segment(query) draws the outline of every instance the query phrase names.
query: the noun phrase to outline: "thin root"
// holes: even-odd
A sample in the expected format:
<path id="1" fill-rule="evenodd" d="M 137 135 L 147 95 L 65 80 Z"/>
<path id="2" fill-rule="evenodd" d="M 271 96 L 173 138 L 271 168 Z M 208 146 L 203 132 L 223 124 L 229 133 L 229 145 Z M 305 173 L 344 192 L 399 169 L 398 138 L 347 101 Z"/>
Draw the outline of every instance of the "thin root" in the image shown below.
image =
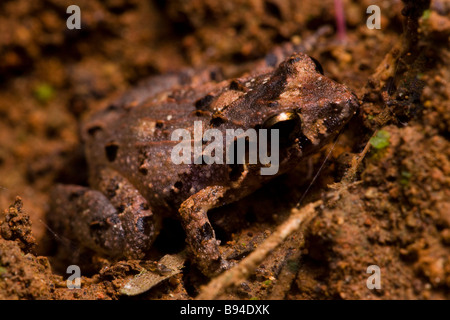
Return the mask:
<path id="1" fill-rule="evenodd" d="M 196 298 L 197 300 L 216 299 L 228 288 L 234 285 L 238 285 L 247 279 L 261 262 L 265 259 L 267 255 L 279 245 L 291 234 L 302 226 L 306 224 L 318 214 L 317 209 L 323 204 L 322 199 L 311 203 L 300 209 L 292 209 L 290 216 L 285 222 L 276 229 L 274 233 L 265 240 L 257 249 L 235 266 L 210 281 L 207 285 L 202 287 L 200 294 Z"/>

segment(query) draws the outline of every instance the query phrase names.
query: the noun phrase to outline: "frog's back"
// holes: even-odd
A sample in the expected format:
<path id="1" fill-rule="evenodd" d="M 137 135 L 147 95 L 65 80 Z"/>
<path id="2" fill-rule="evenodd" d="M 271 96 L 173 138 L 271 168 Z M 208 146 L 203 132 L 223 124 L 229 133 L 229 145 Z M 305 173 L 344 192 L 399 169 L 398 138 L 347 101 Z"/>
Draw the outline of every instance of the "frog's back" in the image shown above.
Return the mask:
<path id="1" fill-rule="evenodd" d="M 175 208 L 188 197 L 199 190 L 210 184 L 219 184 L 225 182 L 221 174 L 227 174 L 227 169 L 217 165 L 208 166 L 203 173 L 201 168 L 187 164 L 175 165 L 171 159 L 172 149 L 180 141 L 171 141 L 171 134 L 176 129 L 185 129 L 193 135 L 193 129 L 194 121 L 201 121 L 204 125 L 209 124 L 210 114 L 197 109 L 199 101 L 210 93 L 222 90 L 227 83 L 208 82 L 203 84 L 179 86 L 173 90 L 164 90 L 154 93 L 151 89 L 147 90 L 143 89 L 129 93 L 105 109 L 93 115 L 85 124 L 83 128 L 83 138 L 85 142 L 86 155 L 90 171 L 90 184 L 95 188 L 101 177 L 103 168 L 111 168 L 131 182 L 149 202 L 156 206 Z M 214 172 L 215 176 L 211 177 L 209 172 Z"/>

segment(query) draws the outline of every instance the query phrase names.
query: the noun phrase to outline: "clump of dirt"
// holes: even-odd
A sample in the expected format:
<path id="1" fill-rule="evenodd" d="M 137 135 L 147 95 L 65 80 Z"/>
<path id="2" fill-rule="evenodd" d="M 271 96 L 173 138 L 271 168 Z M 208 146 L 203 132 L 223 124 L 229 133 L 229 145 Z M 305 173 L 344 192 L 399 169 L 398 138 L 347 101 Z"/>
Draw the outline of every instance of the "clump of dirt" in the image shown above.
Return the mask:
<path id="1" fill-rule="evenodd" d="M 339 199 L 322 212 L 322 216 L 313 222 L 306 246 L 309 253 L 302 258 L 305 267 L 300 268 L 300 275 L 297 279 L 298 298 L 330 298 L 359 299 L 378 298 L 391 299 L 401 296 L 406 299 L 446 299 L 450 286 L 448 233 L 450 213 L 448 200 L 450 191 L 448 176 L 450 167 L 448 145 L 448 141 L 437 135 L 429 139 L 423 133 L 423 126 L 413 125 L 402 128 L 390 125 L 384 128 L 385 132 L 389 133 L 388 144 L 385 148 L 372 151 L 366 158 L 365 169 L 362 173 L 361 181 L 352 184 L 347 191 L 339 195 Z M 366 285 L 367 276 L 366 271 L 369 265 L 381 266 L 382 286 L 381 290 L 367 290 Z M 309 281 L 311 277 L 317 280 L 313 282 Z M 422 150 L 418 155 L 417 149 Z"/>
<path id="2" fill-rule="evenodd" d="M 10 206 L 8 210 L 5 210 L 4 215 L 4 221 L 0 222 L 0 234 L 3 239 L 7 240 L 16 241 L 23 252 L 28 253 L 33 253 L 36 245 L 36 241 L 32 234 L 31 229 L 31 224 L 30 219 L 28 214 L 23 211 L 23 204 L 21 198 L 17 197 L 15 201 L 14 205 Z"/>
<path id="3" fill-rule="evenodd" d="M 54 285 L 51 280 L 52 276 L 50 265 L 47 258 L 43 257 L 37 257 L 33 254 L 33 250 L 36 244 L 34 238 L 31 233 L 31 225 L 29 217 L 23 210 L 23 205 L 21 200 L 18 196 L 13 206 L 12 204 L 4 213 L 4 220 L 0 221 L 0 299 L 51 299 L 54 290 Z"/>
<path id="4" fill-rule="evenodd" d="M 53 299 L 55 285 L 50 279 L 53 277 L 50 265 L 46 257 L 37 257 L 30 253 L 24 254 L 17 242 L 9 241 L 0 238 L 0 299 Z"/>

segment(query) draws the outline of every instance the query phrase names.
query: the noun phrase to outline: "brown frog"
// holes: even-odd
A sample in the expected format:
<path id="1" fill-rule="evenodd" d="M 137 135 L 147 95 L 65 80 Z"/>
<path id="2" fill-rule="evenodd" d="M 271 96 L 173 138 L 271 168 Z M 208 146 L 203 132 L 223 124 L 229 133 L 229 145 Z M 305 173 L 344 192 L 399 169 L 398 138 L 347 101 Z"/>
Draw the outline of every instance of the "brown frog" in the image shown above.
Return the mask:
<path id="1" fill-rule="evenodd" d="M 352 116 L 359 106 L 357 98 L 348 88 L 324 76 L 317 62 L 303 53 L 295 53 L 277 66 L 249 76 L 220 82 L 209 81 L 207 76 L 184 75 L 184 85 L 174 78 L 161 76 L 149 82 L 147 87 L 133 92 L 96 114 L 83 125 L 82 132 L 89 169 L 90 188 L 70 185 L 58 185 L 52 194 L 53 205 L 48 218 L 53 228 L 82 245 L 102 254 L 116 258 L 142 258 L 151 246 L 161 226 L 161 219 L 167 215 L 178 216 L 186 233 L 186 242 L 195 262 L 205 274 L 212 274 L 230 266 L 221 256 L 217 239 L 207 216 L 208 210 L 241 199 L 274 177 L 287 172 L 306 157 L 315 153 L 332 139 Z M 201 121 L 203 131 L 213 128 L 225 134 L 227 129 L 279 129 L 279 167 L 275 175 L 262 175 L 260 169 L 268 164 L 261 163 L 205 164 L 174 164 L 171 157 L 172 149 L 180 142 L 171 140 L 173 130 L 183 128 L 193 133 L 194 122 Z M 169 91 L 169 85 L 162 84 L 161 79 L 171 80 L 163 83 L 176 84 L 177 88 Z M 206 147 L 208 140 L 201 143 Z"/>

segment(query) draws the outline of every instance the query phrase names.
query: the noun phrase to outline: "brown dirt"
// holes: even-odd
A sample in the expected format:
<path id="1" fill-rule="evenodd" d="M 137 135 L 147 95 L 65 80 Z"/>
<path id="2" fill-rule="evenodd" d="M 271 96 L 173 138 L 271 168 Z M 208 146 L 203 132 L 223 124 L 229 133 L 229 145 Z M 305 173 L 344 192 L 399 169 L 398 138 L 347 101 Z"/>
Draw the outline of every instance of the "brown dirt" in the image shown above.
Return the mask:
<path id="1" fill-rule="evenodd" d="M 334 25 L 333 1 L 236 0 L 224 1 L 199 0 L 163 2 L 130 0 L 78 1 L 82 14 L 82 30 L 68 31 L 65 24 L 70 1 L 60 0 L 31 1 L 17 0 L 0 2 L 0 208 L 7 208 L 0 219 L 0 299 L 117 299 L 126 278 L 141 273 L 144 261 L 121 261 L 113 263 L 100 257 L 95 258 L 95 271 L 82 277 L 82 289 L 68 290 L 65 281 L 67 277 L 53 257 L 54 248 L 63 241 L 46 229 L 45 221 L 51 187 L 57 183 L 86 184 L 86 166 L 78 133 L 78 125 L 88 112 L 100 108 L 115 96 L 150 75 L 178 70 L 184 66 L 222 65 L 232 73 L 286 41 L 301 42 L 323 25 Z M 244 283 L 227 291 L 222 298 L 242 299 L 450 299 L 450 82 L 450 18 L 450 3 L 446 0 L 432 0 L 429 11 L 413 10 L 427 1 L 420 1 L 402 13 L 404 2 L 381 2 L 381 30 L 368 30 L 366 8 L 374 2 L 346 0 L 347 41 L 339 42 L 334 33 L 320 37 L 308 53 L 320 61 L 327 75 L 353 89 L 362 102 L 361 112 L 354 117 L 340 138 L 331 158 L 302 203 L 322 198 L 325 204 L 305 232 L 294 234 L 271 254 Z M 224 250 L 238 259 L 244 257 L 268 236 L 288 216 L 321 163 L 325 152 L 300 166 L 299 170 L 278 179 L 241 202 L 211 212 L 212 219 L 226 245 Z M 208 280 L 188 263 L 182 272 L 136 298 L 143 299 L 193 299 Z M 366 286 L 368 265 L 378 265 L 381 269 L 381 290 L 369 290 Z M 381 130 L 383 146 L 370 139 L 377 130 Z M 363 159 L 354 158 L 368 145 L 373 145 Z M 165 247 L 159 246 L 162 255 Z"/>

